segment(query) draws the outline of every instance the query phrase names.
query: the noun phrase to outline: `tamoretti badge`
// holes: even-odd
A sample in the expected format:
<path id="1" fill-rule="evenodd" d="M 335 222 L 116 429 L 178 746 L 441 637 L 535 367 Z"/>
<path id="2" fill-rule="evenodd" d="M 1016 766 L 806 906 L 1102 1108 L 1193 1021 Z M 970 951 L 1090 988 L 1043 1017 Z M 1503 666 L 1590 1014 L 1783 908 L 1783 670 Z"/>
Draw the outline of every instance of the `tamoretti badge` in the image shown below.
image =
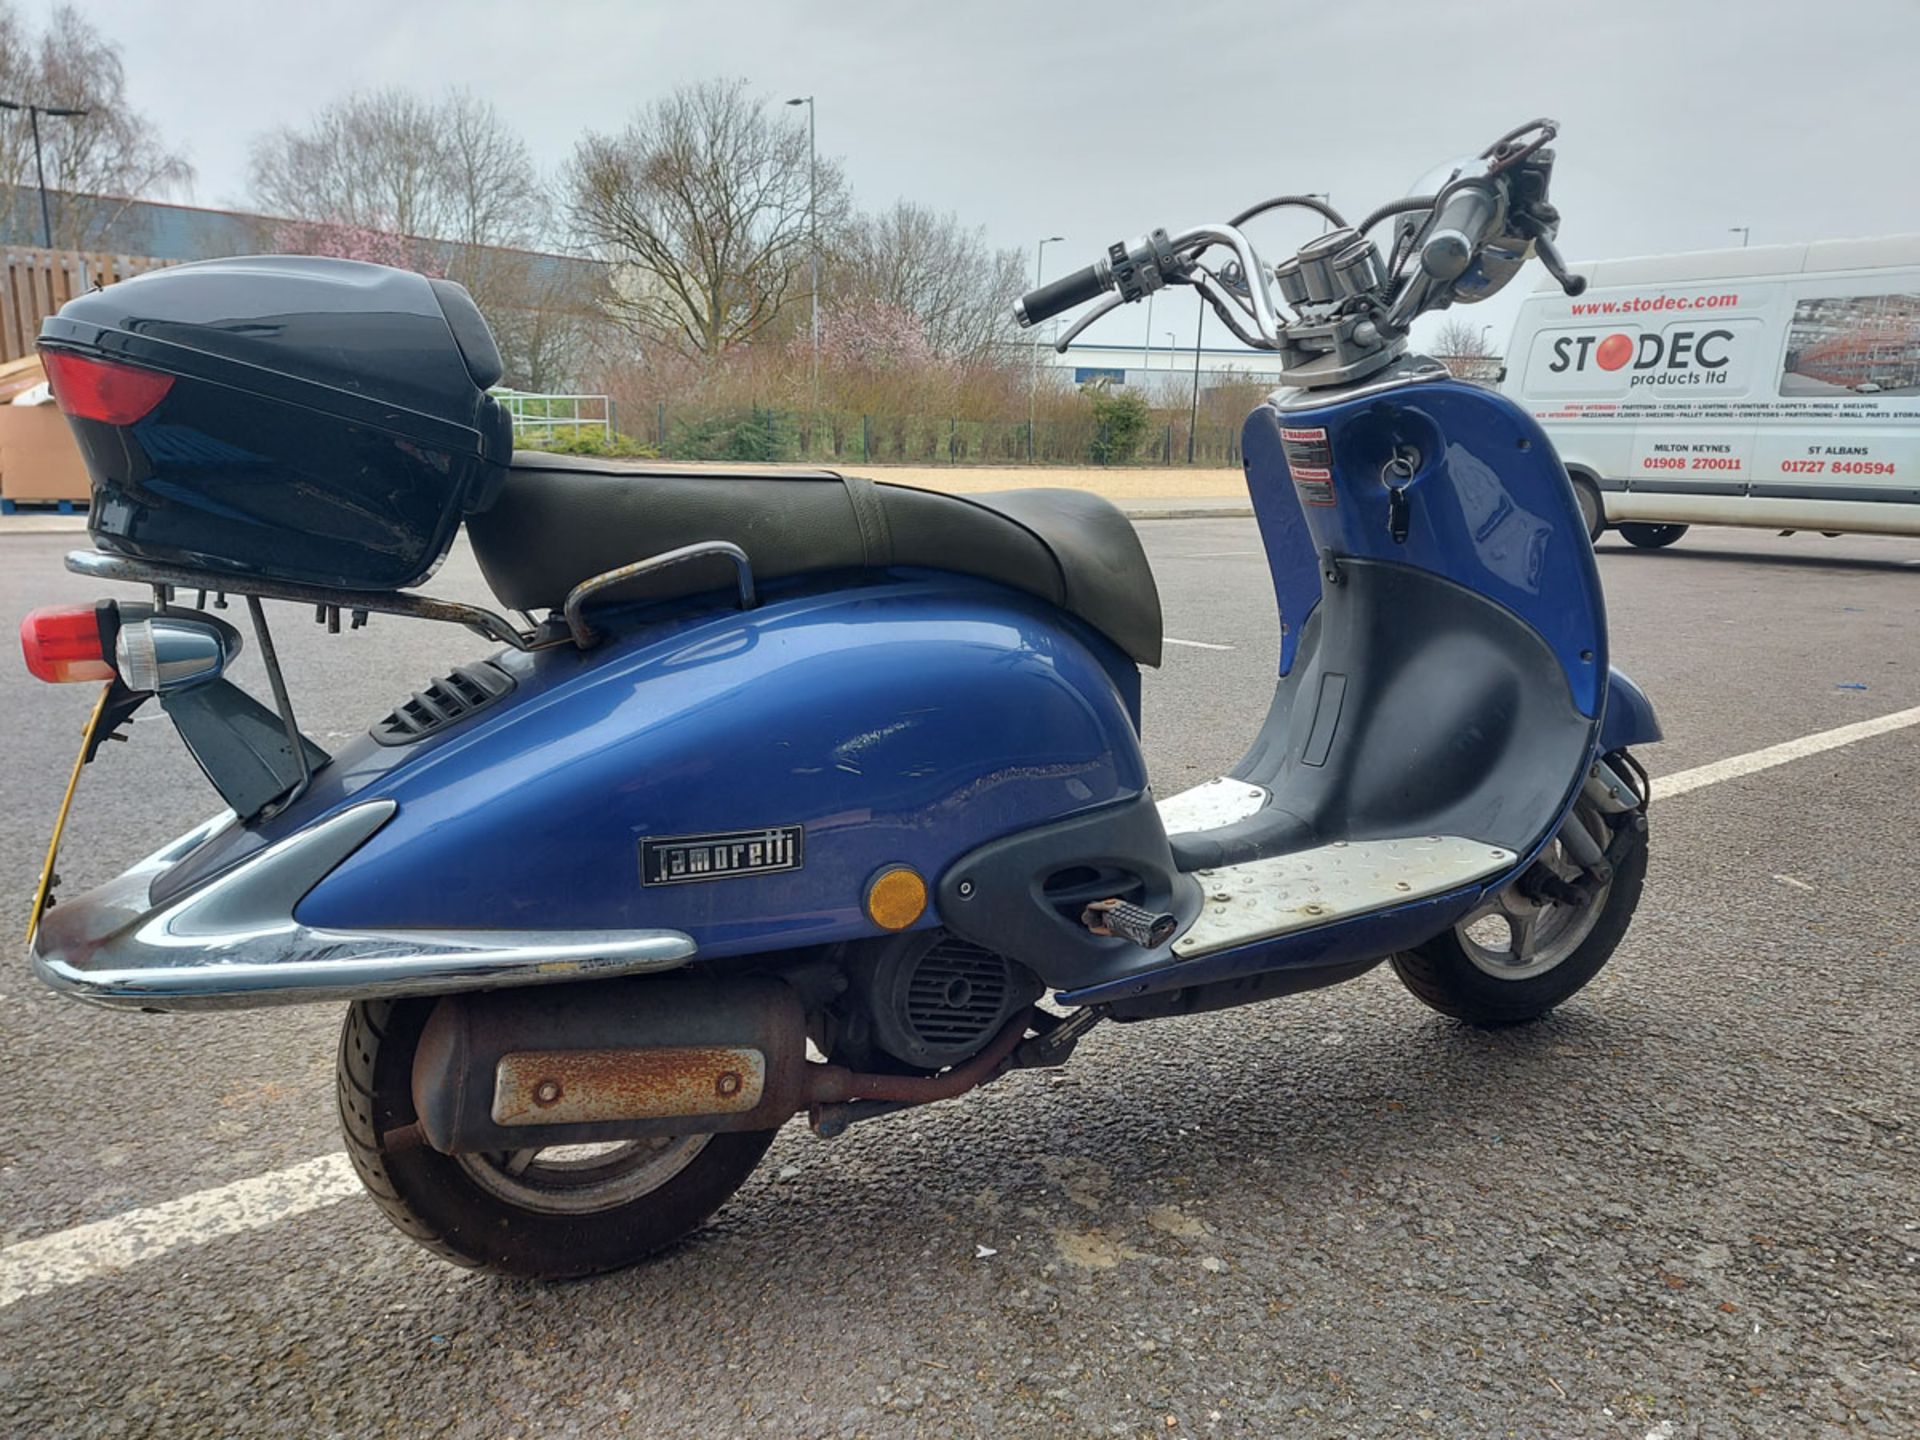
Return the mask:
<path id="1" fill-rule="evenodd" d="M 804 866 L 804 829 L 793 825 L 724 833 L 644 839 L 641 843 L 641 876 L 643 885 L 649 886 L 717 880 L 794 871 Z"/>

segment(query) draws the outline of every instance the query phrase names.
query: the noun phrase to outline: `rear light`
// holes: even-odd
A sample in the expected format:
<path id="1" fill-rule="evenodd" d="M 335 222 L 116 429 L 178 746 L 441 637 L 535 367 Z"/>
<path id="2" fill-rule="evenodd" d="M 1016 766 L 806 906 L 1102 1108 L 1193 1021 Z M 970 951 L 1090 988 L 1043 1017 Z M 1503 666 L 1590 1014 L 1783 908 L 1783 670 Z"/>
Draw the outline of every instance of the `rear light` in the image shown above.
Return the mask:
<path id="1" fill-rule="evenodd" d="M 46 348 L 40 353 L 50 387 L 61 409 L 67 416 L 129 426 L 149 414 L 173 387 L 174 376 L 113 361 L 100 360 Z"/>
<path id="2" fill-rule="evenodd" d="M 52 683 L 112 680 L 116 671 L 107 658 L 96 607 L 79 608 L 46 608 L 29 613 L 21 623 L 20 636 L 27 669 L 37 678 Z"/>
<path id="3" fill-rule="evenodd" d="M 220 677 L 242 650 L 239 631 L 212 616 L 167 614 L 135 618 L 123 610 L 114 647 L 116 669 L 126 687 L 137 692 L 167 694 Z"/>

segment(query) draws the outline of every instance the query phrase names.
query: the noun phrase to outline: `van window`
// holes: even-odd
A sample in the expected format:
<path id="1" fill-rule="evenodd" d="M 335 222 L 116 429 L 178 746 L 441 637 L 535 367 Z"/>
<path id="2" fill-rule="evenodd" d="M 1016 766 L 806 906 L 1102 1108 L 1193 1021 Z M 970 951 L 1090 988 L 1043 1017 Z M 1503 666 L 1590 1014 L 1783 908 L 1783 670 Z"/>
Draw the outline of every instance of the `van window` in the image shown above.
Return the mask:
<path id="1" fill-rule="evenodd" d="M 1885 294 L 1801 299 L 1796 305 L 1781 374 L 1779 394 L 1791 397 L 1850 395 L 1920 396 L 1920 293 Z"/>

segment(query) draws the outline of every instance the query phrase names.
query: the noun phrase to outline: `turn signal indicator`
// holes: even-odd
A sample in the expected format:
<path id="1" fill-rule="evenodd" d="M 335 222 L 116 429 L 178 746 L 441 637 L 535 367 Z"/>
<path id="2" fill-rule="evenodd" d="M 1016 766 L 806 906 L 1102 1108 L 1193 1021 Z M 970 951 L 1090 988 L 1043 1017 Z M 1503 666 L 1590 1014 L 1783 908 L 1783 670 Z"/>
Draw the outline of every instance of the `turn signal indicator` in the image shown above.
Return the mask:
<path id="1" fill-rule="evenodd" d="M 29 613 L 21 623 L 20 636 L 27 669 L 38 679 L 52 683 L 112 680 L 116 671 L 106 655 L 97 610 L 93 607 L 77 608 L 42 608 Z"/>

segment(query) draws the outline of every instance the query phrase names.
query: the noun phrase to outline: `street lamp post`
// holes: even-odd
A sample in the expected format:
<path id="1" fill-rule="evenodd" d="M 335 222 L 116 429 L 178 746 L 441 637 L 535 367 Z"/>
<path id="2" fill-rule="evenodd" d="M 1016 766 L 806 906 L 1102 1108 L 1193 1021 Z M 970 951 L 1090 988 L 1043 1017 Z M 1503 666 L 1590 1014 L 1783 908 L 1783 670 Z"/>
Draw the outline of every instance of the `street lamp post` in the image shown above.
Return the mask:
<path id="1" fill-rule="evenodd" d="M 1027 436 L 1028 459 L 1031 464 L 1035 458 L 1035 430 L 1036 416 L 1039 330 L 1035 325 L 1030 346 L 1030 369 L 1029 424 Z M 1045 245 L 1063 241 L 1065 237 L 1057 235 L 1040 239 L 1036 247 L 1035 289 L 1039 288 L 1044 282 L 1043 266 Z"/>
<path id="2" fill-rule="evenodd" d="M 1331 198 L 1329 192 L 1302 192 L 1306 198 L 1319 200 L 1331 209 Z M 1322 233 L 1326 233 L 1332 223 L 1323 214 L 1323 228 Z"/>
<path id="3" fill-rule="evenodd" d="M 1170 330 L 1163 333 L 1169 341 L 1169 369 L 1173 369 L 1178 349 L 1177 334 Z"/>
<path id="4" fill-rule="evenodd" d="M 17 111 L 24 110 L 29 113 L 43 226 L 43 244 L 47 249 L 52 249 L 52 240 L 49 203 L 44 173 L 41 136 L 38 121 L 41 115 L 76 118 L 85 116 L 91 112 L 86 108 L 63 107 L 45 107 L 8 100 L 0 100 L 0 108 Z"/>
<path id="5" fill-rule="evenodd" d="M 1742 226 L 1740 227 L 1729 227 L 1729 234 L 1737 233 L 1741 235 L 1741 248 L 1747 248 L 1750 235 L 1750 227 Z"/>
<path id="6" fill-rule="evenodd" d="M 811 343 L 810 374 L 813 417 L 817 419 L 819 404 L 819 363 L 820 341 L 819 316 L 819 255 L 817 217 L 817 152 L 814 97 L 810 95 L 787 100 L 787 106 L 806 105 L 808 112 L 809 167 L 810 339 Z"/>

